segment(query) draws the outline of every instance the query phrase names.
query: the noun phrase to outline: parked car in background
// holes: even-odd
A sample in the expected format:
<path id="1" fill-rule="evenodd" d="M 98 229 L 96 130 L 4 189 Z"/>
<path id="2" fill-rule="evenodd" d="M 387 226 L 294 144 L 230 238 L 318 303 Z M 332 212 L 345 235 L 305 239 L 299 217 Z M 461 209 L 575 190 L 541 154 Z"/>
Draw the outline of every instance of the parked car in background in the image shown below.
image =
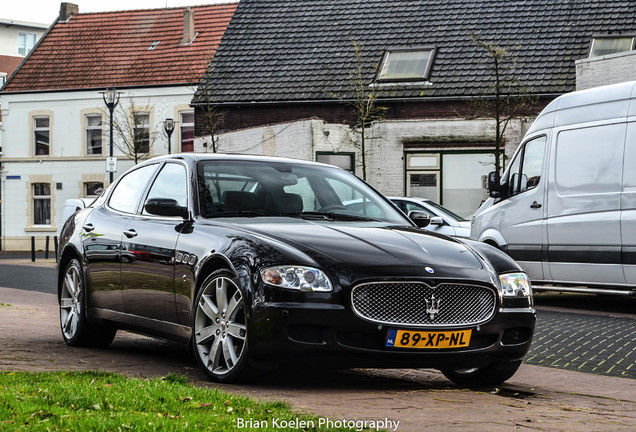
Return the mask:
<path id="1" fill-rule="evenodd" d="M 87 198 L 79 198 L 67 199 L 64 204 L 58 227 L 62 227 L 69 217 L 79 210 L 87 207 L 95 201 L 96 197 L 89 197 Z"/>
<path id="2" fill-rule="evenodd" d="M 416 197 L 388 197 L 394 203 L 407 215 L 412 211 L 420 211 L 429 214 L 430 220 L 429 225 L 425 227 L 426 230 L 446 235 L 464 238 L 470 238 L 471 223 L 467 220 L 429 199 Z"/>
<path id="3" fill-rule="evenodd" d="M 183 154 L 149 159 L 123 174 L 91 207 L 75 213 L 63 227 L 58 268 L 58 289 L 61 329 L 65 342 L 70 346 L 110 345 L 118 329 L 127 329 L 176 340 L 190 346 L 199 365 L 214 381 L 229 382 L 248 378 L 253 370 L 289 363 L 311 367 L 387 367 L 438 368 L 457 385 L 469 387 L 493 386 L 513 376 L 529 349 L 535 324 L 532 290 L 524 273 L 510 257 L 485 243 L 434 235 L 420 229 L 387 199 L 348 171 L 319 163 L 258 156 Z M 344 205 L 356 199 L 362 204 L 356 211 Z"/>

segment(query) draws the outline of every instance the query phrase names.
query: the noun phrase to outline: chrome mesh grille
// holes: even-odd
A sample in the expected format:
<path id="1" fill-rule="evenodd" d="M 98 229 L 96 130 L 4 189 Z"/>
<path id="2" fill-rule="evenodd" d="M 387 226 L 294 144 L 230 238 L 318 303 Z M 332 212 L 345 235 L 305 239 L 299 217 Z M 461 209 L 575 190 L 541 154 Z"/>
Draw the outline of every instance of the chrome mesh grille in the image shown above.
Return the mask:
<path id="1" fill-rule="evenodd" d="M 362 318 L 375 322 L 386 324 L 410 326 L 475 325 L 487 321 L 494 313 L 496 305 L 496 294 L 494 290 L 486 287 L 473 285 L 451 284 L 441 284 L 433 288 L 422 282 L 381 282 L 357 285 L 352 290 L 352 303 L 354 312 Z"/>

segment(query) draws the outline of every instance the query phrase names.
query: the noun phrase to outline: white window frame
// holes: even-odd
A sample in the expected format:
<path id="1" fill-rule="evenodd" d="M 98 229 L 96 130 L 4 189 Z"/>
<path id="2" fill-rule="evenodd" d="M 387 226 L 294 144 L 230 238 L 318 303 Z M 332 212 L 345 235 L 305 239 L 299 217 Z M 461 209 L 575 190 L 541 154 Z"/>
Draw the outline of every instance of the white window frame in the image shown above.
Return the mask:
<path id="1" fill-rule="evenodd" d="M 389 49 L 385 51 L 376 79 L 376 81 L 422 81 L 428 78 L 435 55 L 436 49 L 433 47 L 418 47 L 416 48 L 403 48 Z M 416 54 L 414 53 L 428 53 L 424 70 L 420 71 L 408 71 L 399 75 L 390 70 L 395 68 L 395 63 L 403 63 L 409 61 L 404 59 L 399 59 L 400 55 Z"/>
<path id="2" fill-rule="evenodd" d="M 103 155 L 104 149 L 103 122 L 103 118 L 102 114 L 86 114 L 84 118 L 85 120 L 85 141 L 86 139 L 85 147 L 85 151 L 87 156 L 99 156 Z M 90 153 L 91 146 L 90 133 L 92 131 L 99 131 L 99 135 L 101 143 L 101 151 L 98 153 Z M 91 126 L 88 118 L 96 118 L 97 116 L 100 120 L 100 126 Z"/>
<path id="3" fill-rule="evenodd" d="M 26 56 L 34 47 L 37 41 L 37 34 L 28 32 L 18 32 L 18 37 L 17 41 L 18 47 L 18 55 L 22 56 Z M 31 44 L 28 42 L 33 42 Z M 31 41 L 28 39 L 32 39 Z"/>
<path id="4" fill-rule="evenodd" d="M 52 140 L 51 127 L 51 116 L 47 115 L 35 115 L 32 117 L 33 121 L 33 151 L 35 156 L 39 156 L 46 157 L 51 156 L 51 152 L 52 148 L 51 144 Z M 38 132 L 48 132 L 48 152 L 45 154 L 38 154 L 38 141 L 37 136 Z M 45 127 L 37 125 L 38 121 L 42 119 L 48 119 L 48 126 Z"/>
<path id="5" fill-rule="evenodd" d="M 631 35 L 612 35 L 610 36 L 596 36 L 592 37 L 592 40 L 590 45 L 589 58 L 596 57 L 601 57 L 607 55 L 615 54 L 629 51 L 634 50 L 635 41 L 635 37 Z M 629 45 L 629 49 L 617 49 L 616 51 L 608 52 L 601 54 L 596 53 L 597 46 L 597 42 L 601 41 L 603 40 L 625 40 Z"/>
<path id="6" fill-rule="evenodd" d="M 195 127 L 194 118 L 194 111 L 189 110 L 187 111 L 181 111 L 179 114 L 180 123 L 179 121 L 179 137 L 180 151 L 184 152 L 183 146 L 184 142 L 184 129 L 189 128 L 192 130 L 192 152 L 194 152 L 194 125 Z M 184 122 L 184 115 L 188 115 L 188 114 L 192 115 L 192 122 Z"/>
<path id="7" fill-rule="evenodd" d="M 51 184 L 44 182 L 35 182 L 31 183 L 33 204 L 33 226 L 38 227 L 43 226 L 50 227 L 51 225 L 52 213 L 51 204 Z M 36 202 L 39 201 L 48 201 L 48 223 L 38 223 L 36 216 L 37 209 Z M 48 195 L 36 195 L 36 189 L 37 185 L 47 185 L 49 189 Z"/>

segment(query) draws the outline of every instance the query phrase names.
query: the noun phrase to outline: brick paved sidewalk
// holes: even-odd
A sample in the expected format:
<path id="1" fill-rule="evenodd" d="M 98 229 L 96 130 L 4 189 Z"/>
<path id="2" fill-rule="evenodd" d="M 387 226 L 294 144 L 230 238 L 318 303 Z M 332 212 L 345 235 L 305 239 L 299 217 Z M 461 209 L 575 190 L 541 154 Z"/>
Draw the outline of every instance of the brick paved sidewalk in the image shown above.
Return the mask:
<path id="1" fill-rule="evenodd" d="M 492 392 L 475 392 L 456 388 L 438 372 L 426 370 L 355 370 L 324 373 L 305 371 L 303 376 L 275 374 L 251 385 L 222 385 L 222 389 L 262 399 L 287 400 L 298 409 L 333 419 L 373 420 L 386 418 L 401 422 L 397 431 L 509 431 L 513 430 L 578 432 L 587 430 L 636 431 L 636 380 L 600 376 L 527 365 L 523 365 L 519 372 L 502 388 Z M 67 348 L 59 334 L 58 311 L 54 295 L 4 288 L 0 288 L 0 370 L 54 371 L 59 370 L 107 370 L 131 376 L 149 377 L 174 373 L 186 375 L 197 385 L 215 387 L 206 378 L 186 351 L 176 344 L 123 332 L 119 333 L 110 350 Z"/>

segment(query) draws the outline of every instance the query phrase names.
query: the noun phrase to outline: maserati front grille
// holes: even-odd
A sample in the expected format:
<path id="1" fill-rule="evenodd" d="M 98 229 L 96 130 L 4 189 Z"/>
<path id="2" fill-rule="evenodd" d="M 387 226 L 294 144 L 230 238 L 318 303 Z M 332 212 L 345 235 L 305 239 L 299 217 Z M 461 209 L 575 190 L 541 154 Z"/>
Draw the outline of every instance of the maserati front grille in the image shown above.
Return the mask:
<path id="1" fill-rule="evenodd" d="M 355 286 L 352 290 L 352 304 L 354 312 L 363 319 L 384 324 L 406 326 L 460 326 L 481 324 L 489 320 L 494 314 L 497 302 L 497 294 L 493 288 L 476 285 L 471 285 L 447 283 L 432 287 L 422 282 L 414 282 L 382 282 L 366 283 Z"/>

